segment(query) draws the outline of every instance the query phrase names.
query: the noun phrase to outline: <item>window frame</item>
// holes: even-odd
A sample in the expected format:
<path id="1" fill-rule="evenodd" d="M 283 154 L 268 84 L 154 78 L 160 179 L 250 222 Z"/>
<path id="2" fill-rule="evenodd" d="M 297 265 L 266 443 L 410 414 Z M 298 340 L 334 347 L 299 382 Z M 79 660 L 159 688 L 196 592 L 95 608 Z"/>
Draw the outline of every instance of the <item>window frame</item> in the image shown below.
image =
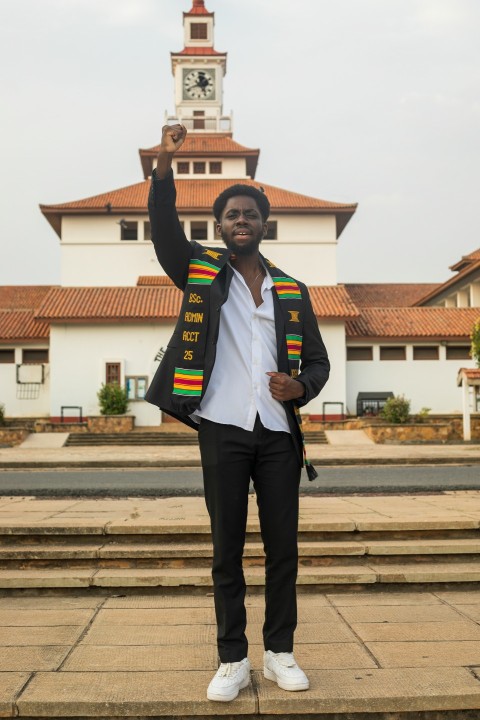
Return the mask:
<path id="1" fill-rule="evenodd" d="M 15 348 L 0 348 L 0 364 L 15 364 Z M 9 353 L 8 357 L 9 357 L 13 358 L 10 360 L 5 360 L 1 358 L 7 357 L 7 353 Z"/>
<path id="2" fill-rule="evenodd" d="M 127 375 L 125 378 L 125 387 L 129 401 L 145 401 L 145 397 L 148 385 L 148 376 L 144 375 Z M 133 386 L 133 393 L 130 392 L 130 385 Z"/>
<path id="3" fill-rule="evenodd" d="M 22 364 L 27 365 L 44 365 L 49 363 L 49 348 L 22 348 Z M 40 359 L 30 360 L 26 359 L 26 354 L 28 355 L 30 353 L 42 353 L 46 354 L 46 358 Z"/>
<path id="4" fill-rule="evenodd" d="M 193 161 L 193 174 L 206 174 L 206 162 L 204 161 Z M 203 169 L 199 169 L 200 165 Z"/>
<path id="5" fill-rule="evenodd" d="M 373 361 L 374 357 L 373 356 L 373 346 L 355 346 L 347 346 L 346 351 L 346 358 L 347 362 L 368 362 Z M 369 357 L 349 357 L 350 354 L 352 354 L 351 351 L 369 351 Z"/>
<path id="6" fill-rule="evenodd" d="M 435 361 L 439 360 L 439 345 L 414 345 L 412 351 L 412 357 L 414 361 Z M 428 355 L 428 351 L 435 351 L 434 356 L 426 357 L 427 356 L 421 357 L 422 352 L 427 353 Z"/>
<path id="7" fill-rule="evenodd" d="M 406 345 L 386 345 L 379 347 L 379 357 L 380 361 L 384 361 L 388 362 L 393 361 L 397 361 L 402 362 L 407 360 Z M 400 351 L 401 349 L 403 357 L 385 357 L 385 352 L 387 355 L 389 351 Z"/>
<path id="8" fill-rule="evenodd" d="M 120 235 L 120 240 L 123 242 L 133 242 L 138 241 L 138 221 L 128 221 L 124 220 L 120 225 L 121 232 Z M 130 237 L 125 237 L 124 235 L 134 230 L 135 231 L 136 238 Z"/>

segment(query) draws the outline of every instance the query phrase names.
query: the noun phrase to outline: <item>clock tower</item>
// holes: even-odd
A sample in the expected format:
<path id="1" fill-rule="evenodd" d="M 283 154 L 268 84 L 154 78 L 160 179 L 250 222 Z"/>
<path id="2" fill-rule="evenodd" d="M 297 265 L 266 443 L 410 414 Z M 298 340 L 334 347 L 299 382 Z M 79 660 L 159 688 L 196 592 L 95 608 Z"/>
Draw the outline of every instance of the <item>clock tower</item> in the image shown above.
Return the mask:
<path id="1" fill-rule="evenodd" d="M 177 121 L 183 124 L 190 130 L 220 133 L 232 133 L 231 115 L 223 115 L 223 80 L 226 70 L 226 53 L 217 52 L 214 48 L 214 13 L 210 13 L 206 8 L 203 0 L 193 0 L 191 11 L 183 13 L 184 36 L 184 49 L 179 52 L 171 52 L 172 71 L 175 81 L 175 116 L 167 116 L 166 120 L 170 124 Z"/>

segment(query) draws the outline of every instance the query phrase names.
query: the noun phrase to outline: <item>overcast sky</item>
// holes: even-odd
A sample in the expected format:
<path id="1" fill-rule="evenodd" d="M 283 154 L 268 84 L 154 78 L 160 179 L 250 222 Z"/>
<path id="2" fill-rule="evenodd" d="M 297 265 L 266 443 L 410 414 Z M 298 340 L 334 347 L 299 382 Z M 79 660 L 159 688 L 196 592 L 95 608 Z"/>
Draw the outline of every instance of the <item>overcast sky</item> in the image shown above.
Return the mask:
<path id="1" fill-rule="evenodd" d="M 244 145 L 261 148 L 257 180 L 328 200 L 359 203 L 358 210 L 339 240 L 339 282 L 437 282 L 450 277 L 449 265 L 480 246 L 478 212 L 480 184 L 480 0 L 206 0 L 207 9 L 216 13 L 215 48 L 228 53 L 223 110 L 234 110 L 234 138 Z M 0 284 L 60 283 L 59 239 L 38 210 L 38 204 L 71 201 L 134 183 L 143 179 L 137 149 L 158 143 L 165 110 L 173 112 L 173 84 L 169 51 L 183 48 L 182 11 L 190 10 L 191 0 L 0 0 L 1 116 L 1 188 L 2 216 Z"/>

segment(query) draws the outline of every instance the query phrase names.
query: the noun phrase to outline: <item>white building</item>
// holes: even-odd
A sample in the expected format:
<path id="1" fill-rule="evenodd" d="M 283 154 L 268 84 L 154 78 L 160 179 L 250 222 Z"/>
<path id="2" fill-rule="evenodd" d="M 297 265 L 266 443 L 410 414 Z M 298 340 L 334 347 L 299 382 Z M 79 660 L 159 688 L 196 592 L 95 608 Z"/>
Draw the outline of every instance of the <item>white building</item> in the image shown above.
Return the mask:
<path id="1" fill-rule="evenodd" d="M 474 367 L 468 355 L 470 330 L 480 314 L 480 250 L 463 259 L 452 268 L 457 274 L 443 285 L 337 285 L 337 242 L 355 211 L 357 205 L 325 201 L 260 183 L 255 179 L 259 150 L 242 146 L 232 138 L 232 117 L 223 113 L 222 98 L 227 55 L 214 50 L 214 15 L 204 7 L 204 0 L 193 0 L 192 10 L 184 15 L 184 49 L 171 55 L 176 104 L 175 113 L 167 122 L 181 121 L 190 131 L 174 162 L 180 218 L 187 236 L 213 247 L 219 244 L 210 207 L 220 191 L 237 181 L 263 187 L 272 205 L 269 233 L 261 248 L 266 257 L 309 285 L 314 307 L 332 362 L 332 375 L 323 393 L 304 410 L 313 416 L 355 414 L 358 392 L 392 392 L 410 397 L 414 413 L 425 406 L 438 413 L 460 412 L 462 403 L 456 377 L 459 366 Z M 143 179 L 136 184 L 77 201 L 40 207 L 58 237 L 61 245 L 61 285 L 57 287 L 0 288 L 0 399 L 8 417 L 43 416 L 75 416 L 80 407 L 84 416 L 98 413 L 97 392 L 102 382 L 117 381 L 127 385 L 132 400 L 130 410 L 139 425 L 158 425 L 159 411 L 142 399 L 172 332 L 180 305 L 180 292 L 166 279 L 153 251 L 146 207 L 150 180 L 158 148 L 140 149 Z"/>

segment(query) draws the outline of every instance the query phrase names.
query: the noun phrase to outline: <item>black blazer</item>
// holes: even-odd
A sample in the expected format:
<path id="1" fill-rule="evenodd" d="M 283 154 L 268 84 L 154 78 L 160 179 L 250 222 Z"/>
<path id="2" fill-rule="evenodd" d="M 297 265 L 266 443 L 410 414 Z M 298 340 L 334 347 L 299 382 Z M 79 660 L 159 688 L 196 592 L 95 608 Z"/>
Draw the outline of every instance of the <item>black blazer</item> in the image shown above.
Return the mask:
<path id="1" fill-rule="evenodd" d="M 204 249 L 198 242 L 187 240 L 179 221 L 175 205 L 176 193 L 172 172 L 163 180 L 156 179 L 154 170 L 148 204 L 151 227 L 151 235 L 157 257 L 165 272 L 179 289 L 186 290 L 190 259 L 201 255 Z M 294 402 L 300 408 L 318 395 L 328 379 L 330 366 L 326 349 L 322 340 L 307 288 L 303 283 L 297 282 L 300 288 L 305 308 L 300 373 L 297 379 L 305 386 L 305 395 Z M 178 362 L 182 322 L 179 320 L 159 367 L 146 394 L 147 401 L 193 428 L 198 429 L 198 425 L 187 415 L 180 415 L 172 406 L 172 393 L 174 369 Z M 218 274 L 210 289 L 210 302 L 204 368 L 203 395 L 206 390 L 214 366 L 222 305 L 226 302 L 233 271 L 227 263 Z M 277 341 L 278 371 L 289 374 L 289 368 L 283 316 L 276 293 L 274 293 L 274 312 Z M 284 402 L 287 418 L 300 464 L 303 465 L 303 450 L 299 427 L 295 417 L 293 401 Z"/>

